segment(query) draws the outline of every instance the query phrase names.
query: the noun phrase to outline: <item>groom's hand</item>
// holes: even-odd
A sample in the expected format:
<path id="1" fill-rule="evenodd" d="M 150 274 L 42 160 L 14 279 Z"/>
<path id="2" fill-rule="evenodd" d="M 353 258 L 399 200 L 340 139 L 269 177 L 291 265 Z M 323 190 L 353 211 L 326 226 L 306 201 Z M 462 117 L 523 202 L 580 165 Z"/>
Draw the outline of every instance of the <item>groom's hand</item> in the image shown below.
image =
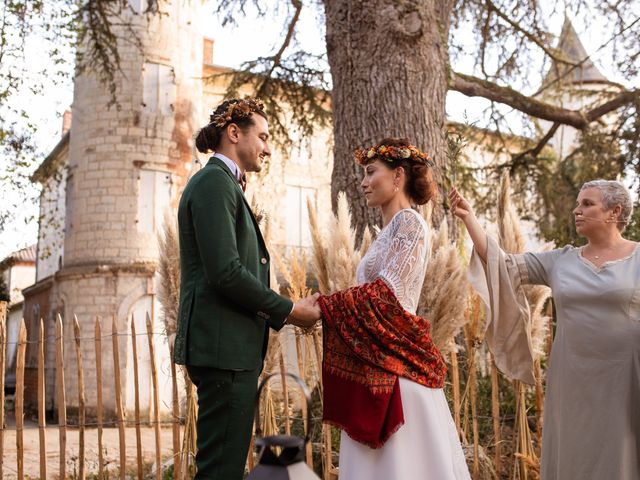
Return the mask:
<path id="1" fill-rule="evenodd" d="M 319 306 L 317 303 L 317 298 L 319 297 L 319 293 L 315 293 L 315 294 L 295 302 L 293 310 L 288 319 L 288 323 L 305 328 L 312 327 L 321 317 L 321 311 Z"/>

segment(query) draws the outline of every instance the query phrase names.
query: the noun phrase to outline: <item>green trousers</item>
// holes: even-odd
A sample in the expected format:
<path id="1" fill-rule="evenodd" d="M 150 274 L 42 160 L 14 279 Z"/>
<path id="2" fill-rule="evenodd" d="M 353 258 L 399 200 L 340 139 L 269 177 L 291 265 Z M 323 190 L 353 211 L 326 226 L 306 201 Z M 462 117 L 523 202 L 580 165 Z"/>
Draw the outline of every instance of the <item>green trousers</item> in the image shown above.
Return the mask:
<path id="1" fill-rule="evenodd" d="M 196 471 L 195 480 L 242 480 L 252 431 L 254 406 L 260 369 L 249 371 L 235 371 L 204 367 L 187 366 L 189 377 L 197 388 L 198 402 Z"/>

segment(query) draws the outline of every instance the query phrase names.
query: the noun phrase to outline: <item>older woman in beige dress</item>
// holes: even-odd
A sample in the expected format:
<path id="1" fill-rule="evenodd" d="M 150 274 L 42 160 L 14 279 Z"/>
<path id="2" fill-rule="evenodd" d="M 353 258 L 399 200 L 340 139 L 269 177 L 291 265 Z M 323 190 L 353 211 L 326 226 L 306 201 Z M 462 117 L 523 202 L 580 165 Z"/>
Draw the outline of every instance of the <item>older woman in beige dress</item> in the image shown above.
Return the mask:
<path id="1" fill-rule="evenodd" d="M 471 280 L 488 307 L 489 319 L 486 338 L 495 355 L 498 366 L 509 375 L 531 383 L 533 379 L 528 307 L 520 286 L 524 284 L 542 284 L 551 287 L 556 309 L 557 327 L 548 366 L 541 463 L 541 480 L 640 480 L 640 248 L 638 243 L 626 239 L 621 235 L 631 216 L 632 204 L 629 192 L 620 182 L 597 180 L 583 184 L 573 211 L 577 233 L 587 239 L 586 245 L 578 248 L 570 246 L 542 253 L 506 254 L 481 228 L 469 204 L 454 187 L 450 194 L 452 212 L 464 222 L 474 244 L 470 270 Z"/>

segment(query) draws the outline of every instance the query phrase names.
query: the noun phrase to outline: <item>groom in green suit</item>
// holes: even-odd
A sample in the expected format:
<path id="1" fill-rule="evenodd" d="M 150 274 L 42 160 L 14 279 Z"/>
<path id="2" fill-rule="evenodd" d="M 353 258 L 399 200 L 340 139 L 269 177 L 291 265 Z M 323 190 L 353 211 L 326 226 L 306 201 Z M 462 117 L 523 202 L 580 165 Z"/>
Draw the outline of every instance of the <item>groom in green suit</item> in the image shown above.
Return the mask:
<path id="1" fill-rule="evenodd" d="M 207 164 L 190 179 L 181 197 L 178 213 L 180 247 L 181 281 L 179 317 L 174 349 L 174 361 L 185 365 L 198 394 L 197 447 L 197 479 L 242 480 L 251 435 L 257 382 L 267 347 L 269 327 L 279 331 L 286 322 L 301 326 L 312 326 L 320 317 L 320 310 L 313 296 L 294 303 L 269 288 L 269 255 L 255 218 L 243 193 L 246 172 L 260 172 L 264 158 L 270 155 L 268 122 L 261 101 L 254 99 L 233 100 L 222 103 L 211 116 L 210 123 L 201 129 L 196 139 L 196 147 L 203 153 L 216 152 Z"/>

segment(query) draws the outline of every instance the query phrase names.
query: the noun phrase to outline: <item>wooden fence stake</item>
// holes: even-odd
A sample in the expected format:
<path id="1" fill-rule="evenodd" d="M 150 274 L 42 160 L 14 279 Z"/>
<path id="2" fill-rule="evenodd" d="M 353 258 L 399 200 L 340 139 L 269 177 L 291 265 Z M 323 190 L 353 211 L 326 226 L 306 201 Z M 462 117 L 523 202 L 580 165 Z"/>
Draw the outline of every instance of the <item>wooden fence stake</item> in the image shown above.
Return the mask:
<path id="1" fill-rule="evenodd" d="M 537 447 L 536 452 L 538 456 L 541 456 L 542 435 L 544 412 L 544 391 L 542 377 L 542 371 L 540 361 L 540 359 L 537 359 L 534 364 L 534 374 L 536 381 L 535 387 L 536 401 L 536 435 Z"/>
<path id="2" fill-rule="evenodd" d="M 176 365 L 173 360 L 173 345 L 170 348 L 170 359 L 172 383 L 172 410 L 173 422 L 172 429 L 173 451 L 173 462 L 174 468 L 173 475 L 174 479 L 180 479 L 181 469 L 181 459 L 180 436 L 180 422 L 179 401 Z"/>
<path id="3" fill-rule="evenodd" d="M 135 420 L 136 442 L 137 464 L 137 475 L 139 480 L 143 480 L 142 448 L 140 425 L 140 413 L 139 390 L 139 377 L 137 351 L 137 340 L 134 317 L 132 314 L 131 321 L 132 353 L 133 357 L 134 377 L 134 410 Z"/>
<path id="4" fill-rule="evenodd" d="M 498 372 L 493 355 L 491 355 L 491 382 L 492 390 L 491 388 L 492 408 L 493 426 L 495 442 L 494 440 L 494 466 L 499 479 L 501 472 L 501 449 L 502 445 L 501 432 L 500 411 L 499 392 Z"/>
<path id="5" fill-rule="evenodd" d="M 461 442 L 463 436 L 461 424 L 461 403 L 460 386 L 459 369 L 457 353 L 455 349 L 450 353 L 451 367 L 451 377 L 453 401 L 453 412 L 454 422 Z"/>
<path id="6" fill-rule="evenodd" d="M 250 438 L 250 442 L 247 461 L 249 473 L 250 472 L 255 468 L 255 460 L 254 456 L 255 452 L 255 431 L 253 431 L 251 436 Z"/>
<path id="7" fill-rule="evenodd" d="M 159 418 L 159 396 L 158 381 L 156 363 L 155 348 L 153 336 L 153 323 L 147 312 L 146 321 L 149 348 L 151 369 L 153 386 L 154 427 L 156 444 L 156 480 L 162 480 L 161 441 Z"/>
<path id="8" fill-rule="evenodd" d="M 479 313 L 480 309 L 479 300 L 474 303 L 474 319 L 471 324 L 465 325 L 468 357 L 468 368 L 469 370 L 467 387 L 469 392 L 471 411 L 473 442 L 473 464 L 471 470 L 471 475 L 473 480 L 477 480 L 479 473 L 479 437 L 477 413 L 477 369 L 475 356 L 476 354 L 476 348 L 475 344 L 477 337 L 477 329 Z"/>
<path id="9" fill-rule="evenodd" d="M 38 354 L 38 414 L 40 458 L 40 479 L 47 479 L 46 448 L 46 429 L 45 406 L 45 380 L 44 372 L 45 368 L 44 347 L 45 344 L 44 339 L 44 322 L 41 317 L 39 327 Z"/>
<path id="10" fill-rule="evenodd" d="M 322 434 L 324 446 L 324 457 L 323 478 L 329 479 L 332 471 L 333 471 L 331 435 L 331 426 L 321 423 Z M 322 341 L 320 335 L 320 330 L 316 328 L 313 331 L 312 338 L 316 361 L 318 376 L 319 394 L 321 400 L 323 397 L 322 370 Z"/>
<path id="11" fill-rule="evenodd" d="M 60 480 L 66 479 L 66 396 L 65 391 L 64 368 L 63 328 L 61 316 L 58 313 L 56 323 L 56 332 L 55 336 L 56 346 L 56 382 L 58 413 L 59 437 L 59 476 Z"/>
<path id="12" fill-rule="evenodd" d="M 78 408 L 79 430 L 79 454 L 78 458 L 79 464 L 78 479 L 84 480 L 85 476 L 85 421 L 86 417 L 85 412 L 85 396 L 84 377 L 82 361 L 82 348 L 80 342 L 80 329 L 77 317 L 74 314 L 74 337 L 75 341 L 78 379 Z"/>
<path id="13" fill-rule="evenodd" d="M 23 439 L 24 417 L 24 380 L 25 360 L 27 340 L 27 334 L 24 319 L 22 319 L 20 325 L 17 353 L 16 370 L 16 390 L 15 411 L 16 433 L 17 461 L 17 480 L 24 480 L 24 444 Z"/>
<path id="14" fill-rule="evenodd" d="M 100 317 L 96 317 L 95 326 L 95 336 L 96 369 L 97 387 L 97 418 L 98 440 L 98 478 L 101 480 L 105 478 L 104 473 L 103 440 L 103 401 L 102 378 L 101 355 L 101 324 Z"/>
<path id="15" fill-rule="evenodd" d="M 122 396 L 120 376 L 120 368 L 118 343 L 118 331 L 116 314 L 112 316 L 112 338 L 115 380 L 115 396 L 117 419 L 119 434 L 120 471 L 119 475 L 121 480 L 125 480 L 126 456 L 126 447 L 125 434 L 124 415 L 122 401 Z"/>
<path id="16" fill-rule="evenodd" d="M 3 473 L 4 443 L 5 419 L 5 412 L 4 408 L 5 400 L 4 390 L 5 384 L 5 365 L 6 343 L 7 302 L 0 301 L 0 478 L 4 478 Z"/>
<path id="17" fill-rule="evenodd" d="M 195 460 L 197 436 L 196 427 L 196 420 L 198 408 L 196 394 L 196 389 L 191 381 L 185 367 L 182 370 L 185 383 L 187 406 L 182 453 L 183 451 L 182 462 L 182 468 L 183 480 L 188 480 L 192 477 L 191 473 L 195 468 Z"/>
<path id="18" fill-rule="evenodd" d="M 297 358 L 300 376 L 302 380 L 306 383 L 306 379 L 304 373 L 305 372 L 304 367 L 303 354 L 300 329 L 296 328 L 295 331 L 295 339 Z M 313 470 L 313 464 L 312 447 L 311 442 L 306 443 L 305 451 L 306 461 L 310 468 Z M 311 425 L 307 425 L 307 407 L 306 402 L 302 401 L 303 428 L 307 432 Z"/>
<path id="19" fill-rule="evenodd" d="M 290 428 L 289 405 L 288 387 L 286 379 L 286 369 L 284 359 L 284 355 L 281 347 L 280 351 L 279 360 L 281 377 L 283 398 L 284 400 L 285 430 L 286 435 L 291 435 Z"/>

